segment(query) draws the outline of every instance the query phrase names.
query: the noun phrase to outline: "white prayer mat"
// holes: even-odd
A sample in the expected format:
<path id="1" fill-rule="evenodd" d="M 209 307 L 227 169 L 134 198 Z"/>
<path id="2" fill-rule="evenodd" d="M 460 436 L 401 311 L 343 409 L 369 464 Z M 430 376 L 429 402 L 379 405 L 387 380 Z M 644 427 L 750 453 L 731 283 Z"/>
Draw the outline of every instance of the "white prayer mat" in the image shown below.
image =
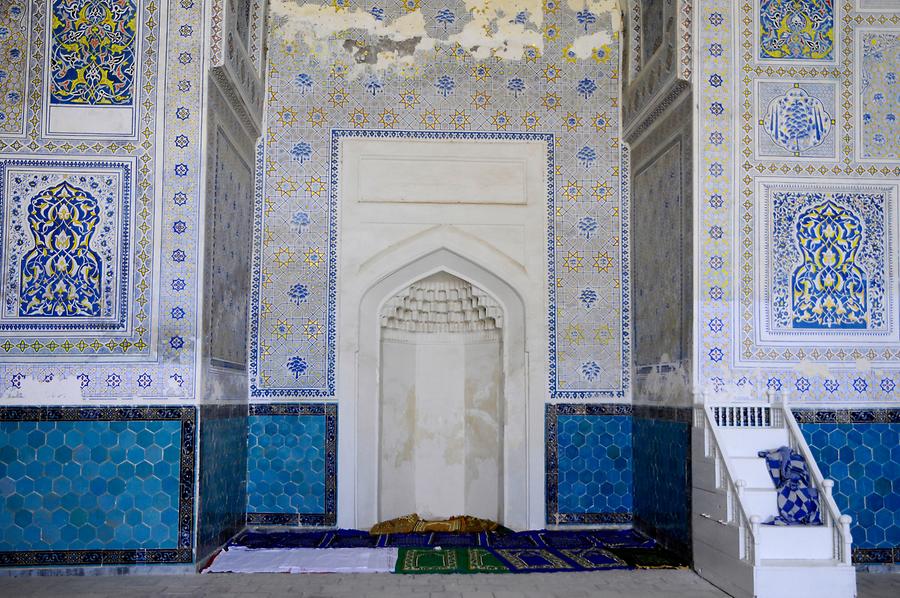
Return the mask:
<path id="1" fill-rule="evenodd" d="M 398 555 L 398 548 L 300 548 L 278 549 L 251 549 L 235 546 L 219 553 L 204 573 L 389 573 L 394 571 Z"/>

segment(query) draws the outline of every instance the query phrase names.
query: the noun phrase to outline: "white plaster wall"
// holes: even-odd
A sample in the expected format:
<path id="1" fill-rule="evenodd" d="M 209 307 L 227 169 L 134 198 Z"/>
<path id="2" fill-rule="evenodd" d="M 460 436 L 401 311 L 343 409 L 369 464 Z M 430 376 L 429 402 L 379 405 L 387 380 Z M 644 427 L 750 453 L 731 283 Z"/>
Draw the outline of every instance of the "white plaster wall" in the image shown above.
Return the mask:
<path id="1" fill-rule="evenodd" d="M 383 340 L 382 345 L 381 367 L 382 401 L 380 413 L 381 444 L 380 449 L 379 510 L 381 520 L 416 512 L 414 446 L 414 436 L 416 429 L 416 344 L 401 341 Z"/>
<path id="2" fill-rule="evenodd" d="M 547 375 L 546 146 L 543 142 L 492 142 L 372 139 L 354 138 L 341 141 L 340 158 L 338 277 L 338 394 L 340 409 L 338 526 L 366 528 L 378 521 L 378 493 L 380 432 L 378 427 L 380 330 L 378 317 L 383 303 L 413 282 L 438 271 L 447 271 L 492 294 L 504 310 L 502 385 L 505 389 L 503 450 L 503 523 L 514 528 L 540 527 L 543 517 L 543 439 L 542 408 L 547 396 Z M 360 163 L 367 156 L 391 157 L 394 162 L 413 156 L 419 161 L 438 155 L 428 163 L 430 175 L 419 178 L 416 188 L 380 188 L 376 197 L 364 193 L 373 182 L 362 177 Z M 505 202 L 493 178 L 498 176 L 494 168 L 472 168 L 467 176 L 484 177 L 484 187 L 493 189 L 490 196 L 480 201 L 475 184 L 462 203 L 414 201 L 429 194 L 428 185 L 439 190 L 458 178 L 458 162 L 478 163 L 482 157 L 486 163 L 500 163 L 504 173 L 510 172 L 509 161 L 519 161 L 521 178 L 501 175 L 510 190 Z M 386 178 L 379 185 L 397 184 Z M 524 200 L 508 199 L 524 193 Z M 413 159 L 407 168 L 417 169 Z M 392 196 L 404 201 L 385 201 Z"/>
<path id="3" fill-rule="evenodd" d="M 465 495 L 466 513 L 494 520 L 502 520 L 502 484 L 497 483 L 503 479 L 502 412 L 502 354 L 499 338 L 495 341 L 488 340 L 469 342 L 465 348 L 465 469 Z"/>
<path id="4" fill-rule="evenodd" d="M 415 512 L 426 518 L 442 518 L 464 514 L 496 520 L 501 518 L 503 448 L 500 406 L 502 382 L 499 330 L 488 333 L 392 333 L 403 338 L 382 340 L 381 377 L 379 519 L 385 520 Z"/>
<path id="5" fill-rule="evenodd" d="M 416 427 L 414 439 L 415 487 L 417 510 L 425 518 L 442 518 L 457 514 L 465 507 L 465 426 L 464 381 L 460 373 L 464 370 L 465 348 L 461 342 L 433 342 L 427 334 L 421 341 L 416 343 Z"/>

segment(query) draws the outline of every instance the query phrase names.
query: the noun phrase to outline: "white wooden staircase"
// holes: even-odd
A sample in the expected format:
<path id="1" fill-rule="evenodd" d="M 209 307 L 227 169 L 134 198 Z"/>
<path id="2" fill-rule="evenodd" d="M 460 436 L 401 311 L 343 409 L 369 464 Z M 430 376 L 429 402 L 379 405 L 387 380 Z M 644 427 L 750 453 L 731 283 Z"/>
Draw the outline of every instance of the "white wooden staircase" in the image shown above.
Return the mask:
<path id="1" fill-rule="evenodd" d="M 783 396 L 776 402 L 774 393 L 770 391 L 764 399 L 711 400 L 703 396 L 695 403 L 692 434 L 693 508 L 692 523 L 695 568 L 701 576 L 735 597 L 847 598 L 856 597 L 855 570 L 851 563 L 850 517 L 839 512 L 832 496 L 833 481 L 824 479 Z M 757 456 L 758 451 L 788 446 L 805 457 L 813 487 L 819 490 L 822 526 L 774 526 L 761 524 L 778 513 L 776 492 L 764 459 Z"/>

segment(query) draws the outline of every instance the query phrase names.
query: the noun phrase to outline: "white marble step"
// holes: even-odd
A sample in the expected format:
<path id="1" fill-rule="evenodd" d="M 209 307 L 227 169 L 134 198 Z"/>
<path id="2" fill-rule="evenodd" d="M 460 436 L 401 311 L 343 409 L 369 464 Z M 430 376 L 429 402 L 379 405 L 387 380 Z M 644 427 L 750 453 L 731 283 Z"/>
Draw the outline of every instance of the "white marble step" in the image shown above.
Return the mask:
<path id="1" fill-rule="evenodd" d="M 777 498 L 777 494 L 774 488 L 764 489 L 747 488 L 743 493 L 741 497 L 741 501 L 748 518 L 756 515 L 760 517 L 762 522 L 766 521 L 771 517 L 778 515 Z"/>
<path id="2" fill-rule="evenodd" d="M 857 596 L 856 581 L 856 570 L 851 566 L 844 566 L 831 560 L 815 561 L 789 560 L 767 560 L 762 561 L 761 566 L 754 569 L 754 595 L 758 598 L 782 598 L 786 596 L 793 598 L 853 598 Z"/>
<path id="3" fill-rule="evenodd" d="M 788 445 L 789 441 L 787 429 L 781 428 L 735 428 L 719 427 L 718 432 L 728 457 L 757 457 L 758 451 L 774 449 Z"/>
<path id="4" fill-rule="evenodd" d="M 819 560 L 831 562 L 833 558 L 832 529 L 824 526 L 777 526 L 761 525 L 760 530 L 760 559 L 786 559 L 796 561 Z"/>
<path id="5" fill-rule="evenodd" d="M 754 456 L 752 457 L 731 457 L 730 464 L 736 480 L 745 480 L 747 488 L 768 489 L 774 488 L 774 484 L 772 480 L 764 458 Z"/>

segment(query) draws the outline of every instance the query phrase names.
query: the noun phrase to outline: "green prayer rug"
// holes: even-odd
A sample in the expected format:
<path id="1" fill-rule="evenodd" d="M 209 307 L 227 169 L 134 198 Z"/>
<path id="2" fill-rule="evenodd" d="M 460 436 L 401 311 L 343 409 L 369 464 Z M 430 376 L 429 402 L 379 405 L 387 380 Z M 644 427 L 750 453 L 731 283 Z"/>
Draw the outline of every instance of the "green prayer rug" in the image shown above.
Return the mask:
<path id="1" fill-rule="evenodd" d="M 508 573 L 508 568 L 487 549 L 477 548 L 435 549 L 431 548 L 400 548 L 395 573 L 401 574 L 443 574 Z"/>
<path id="2" fill-rule="evenodd" d="M 467 552 L 467 563 L 468 569 L 465 573 L 508 573 L 509 569 L 493 554 L 488 550 L 481 548 L 469 548 L 467 549 L 459 549 Z"/>
<path id="3" fill-rule="evenodd" d="M 682 558 L 675 554 L 658 546 L 651 548 L 611 548 L 610 552 L 614 553 L 618 558 L 624 561 L 630 566 L 640 569 L 676 569 L 687 568 Z"/>

